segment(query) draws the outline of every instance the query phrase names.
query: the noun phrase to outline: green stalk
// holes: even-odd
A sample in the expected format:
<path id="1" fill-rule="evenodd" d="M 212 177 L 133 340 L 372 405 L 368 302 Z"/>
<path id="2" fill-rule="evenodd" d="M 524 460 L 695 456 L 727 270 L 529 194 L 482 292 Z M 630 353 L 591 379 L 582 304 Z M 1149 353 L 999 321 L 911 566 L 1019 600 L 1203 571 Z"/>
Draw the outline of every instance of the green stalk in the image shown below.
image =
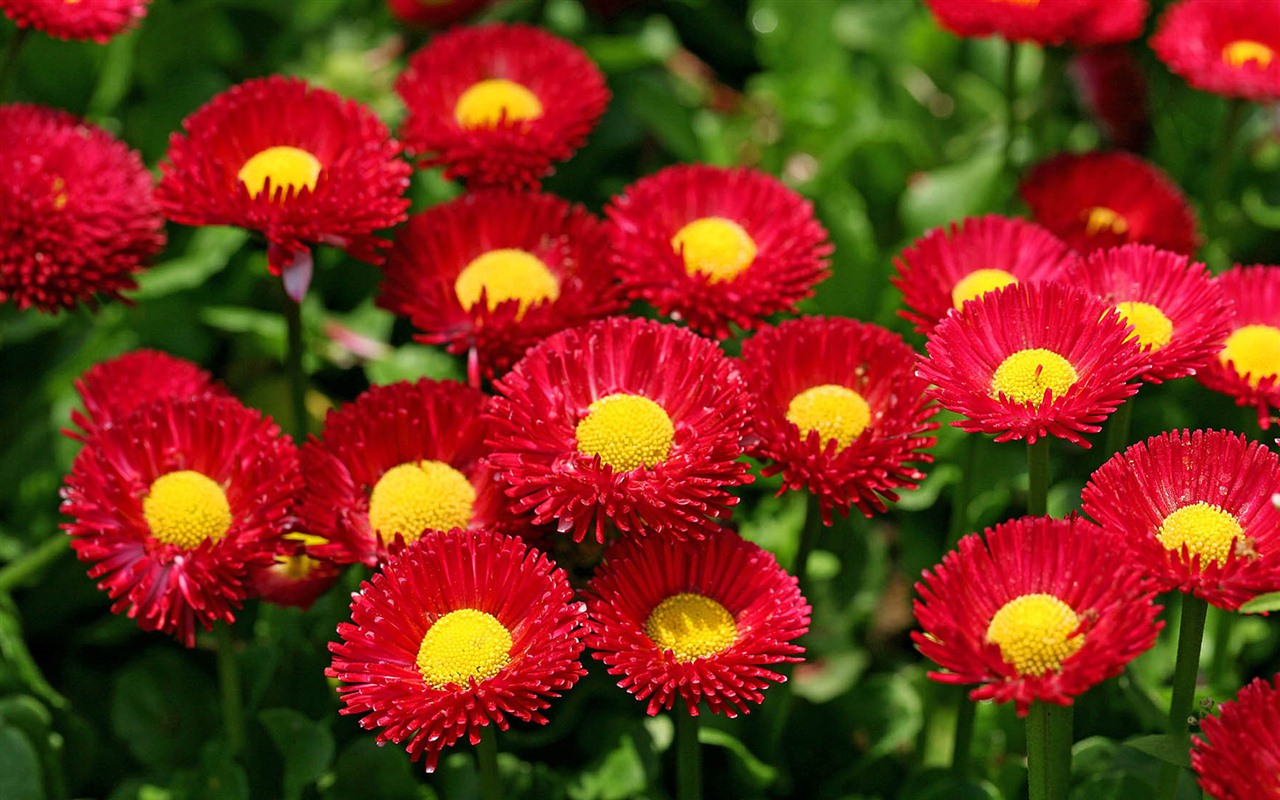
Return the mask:
<path id="1" fill-rule="evenodd" d="M 286 295 L 283 299 L 288 338 L 285 366 L 289 384 L 291 403 L 293 414 L 293 423 L 290 433 L 299 446 L 307 439 L 309 417 L 306 404 L 306 396 L 308 389 L 308 382 L 303 365 L 303 360 L 305 349 L 301 310 L 301 304 L 294 301 Z"/>
<path id="2" fill-rule="evenodd" d="M 1241 98 L 1233 98 L 1229 103 L 1220 134 L 1217 138 L 1218 144 L 1212 156 L 1209 191 L 1206 200 L 1206 221 L 1213 229 L 1214 234 L 1220 233 L 1220 216 L 1218 212 L 1219 207 L 1225 197 L 1233 164 L 1236 142 L 1249 106 L 1249 102 Z"/>
<path id="3" fill-rule="evenodd" d="M 229 747 L 234 755 L 243 749 L 245 742 L 245 727 L 240 674 L 233 631 L 230 624 L 219 623 L 214 626 L 221 700 L 221 708 L 224 728 Z"/>
<path id="4" fill-rule="evenodd" d="M 28 28 L 19 28 L 7 44 L 3 57 L 0 61 L 0 101 L 7 97 L 8 85 L 15 72 L 23 48 L 30 36 L 32 29 Z"/>
<path id="5" fill-rule="evenodd" d="M 1003 154 L 1003 169 L 1006 174 L 1013 172 L 1013 144 L 1016 136 L 1017 124 L 1016 104 L 1017 100 L 1017 67 L 1019 47 L 1016 41 L 1008 40 L 1006 44 L 1005 84 L 1006 114 L 1006 127 Z"/>
<path id="6" fill-rule="evenodd" d="M 0 594 L 8 593 L 39 577 L 48 567 L 69 550 L 70 537 L 59 532 L 47 539 L 37 547 L 21 556 L 0 569 Z"/>
<path id="7" fill-rule="evenodd" d="M 810 556 L 817 543 L 824 525 L 822 520 L 819 501 L 815 494 L 809 493 L 805 518 L 797 548 L 790 571 L 800 582 L 802 589 L 805 588 L 808 564 Z"/>
<path id="8" fill-rule="evenodd" d="M 957 693 L 959 703 L 957 709 L 951 769 L 956 778 L 963 779 L 968 776 L 972 759 L 972 744 L 975 726 L 977 703 L 968 699 L 969 687 L 960 686 Z"/>
<path id="9" fill-rule="evenodd" d="M 1122 451 L 1128 443 L 1133 409 L 1137 396 L 1135 395 L 1122 404 L 1112 416 L 1107 425 L 1105 447 L 1106 457 Z"/>
<path id="10" fill-rule="evenodd" d="M 702 768 L 698 737 L 699 720 L 685 709 L 677 708 L 674 713 L 675 721 L 675 733 L 677 784 L 677 800 L 702 800 Z"/>
<path id="11" fill-rule="evenodd" d="M 1034 516 L 1042 516 L 1047 514 L 1047 498 L 1049 483 L 1049 448 L 1050 440 L 1046 437 L 1042 437 L 1033 444 L 1029 444 L 1027 451 L 1029 486 L 1027 505 L 1027 514 Z"/>
<path id="12" fill-rule="evenodd" d="M 1189 749 L 1190 743 L 1188 719 L 1192 713 L 1199 668 L 1199 660 L 1208 606 L 1205 601 L 1190 594 L 1183 594 L 1182 607 L 1172 698 L 1170 705 L 1168 725 L 1170 738 L 1180 749 Z M 1166 763 L 1162 768 L 1159 797 L 1175 800 L 1182 771 L 1180 767 Z"/>
<path id="13" fill-rule="evenodd" d="M 1073 707 L 1059 705 L 1042 701 L 1032 702 L 1027 719 L 1027 739 L 1029 796 L 1030 800 L 1066 800 L 1070 789 L 1071 749 L 1073 738 Z"/>
<path id="14" fill-rule="evenodd" d="M 479 796 L 481 800 L 501 800 L 504 795 L 498 762 L 497 729 L 482 734 L 475 748 L 475 753 L 479 778 Z"/>
<path id="15" fill-rule="evenodd" d="M 969 532 L 970 524 L 968 514 L 977 466 L 980 438 L 979 434 L 966 434 L 962 442 L 960 460 L 961 473 L 953 494 L 949 528 L 946 546 L 948 550 L 953 549 L 963 535 Z"/>

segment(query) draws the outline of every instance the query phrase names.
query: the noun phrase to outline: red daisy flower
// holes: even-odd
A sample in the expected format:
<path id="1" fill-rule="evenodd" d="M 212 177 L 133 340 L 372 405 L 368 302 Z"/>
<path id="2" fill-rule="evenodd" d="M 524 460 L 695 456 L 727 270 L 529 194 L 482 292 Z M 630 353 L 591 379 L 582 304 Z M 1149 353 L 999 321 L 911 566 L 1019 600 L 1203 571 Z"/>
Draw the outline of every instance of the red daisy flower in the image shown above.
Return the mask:
<path id="1" fill-rule="evenodd" d="M 1106 46 L 1086 49 L 1073 55 L 1068 68 L 1072 82 L 1081 104 L 1109 140 L 1117 147 L 1136 152 L 1145 151 L 1152 134 L 1147 81 L 1141 65 L 1131 48 L 1123 46 Z"/>
<path id="2" fill-rule="evenodd" d="M 494 2 L 494 0 L 387 0 L 389 11 L 399 20 L 410 25 L 439 28 L 461 21 L 477 13 Z"/>
<path id="3" fill-rule="evenodd" d="M 289 532 L 274 539 L 274 559 L 271 563 L 253 564 L 248 571 L 252 595 L 264 601 L 281 606 L 309 609 L 316 599 L 336 583 L 341 573 L 341 566 L 332 560 L 318 555 L 317 548 L 329 542 L 322 537 L 300 532 Z"/>
<path id="4" fill-rule="evenodd" d="M 986 215 L 932 230 L 905 249 L 895 261 L 897 271 L 890 281 L 903 293 L 906 309 L 898 311 L 901 316 L 914 322 L 917 331 L 925 335 L 953 309 L 960 309 L 964 303 L 995 289 L 1018 282 L 1052 281 L 1059 279 L 1078 258 L 1063 242 L 1042 227 L 1021 219 Z"/>
<path id="5" fill-rule="evenodd" d="M 397 157 L 401 147 L 368 108 L 295 78 L 273 76 L 249 80 L 218 95 L 182 122 L 186 135 L 173 134 L 155 198 L 168 219 L 187 225 L 233 225 L 261 232 L 269 242 L 268 263 L 274 275 L 283 273 L 290 296 L 300 300 L 309 284 L 313 264 L 307 242 L 334 245 L 369 263 L 379 263 L 385 242 L 373 233 L 403 221 L 409 201 L 401 196 L 408 185 L 411 167 Z"/>
<path id="6" fill-rule="evenodd" d="M 1141 386 L 1134 380 L 1151 365 L 1129 334 L 1130 330 L 1117 311 L 1084 292 L 1060 284 L 1012 285 L 986 294 L 940 322 L 926 344 L 929 357 L 921 361 L 916 374 L 935 385 L 927 391 L 945 407 L 967 418 L 951 423 L 967 431 L 996 434 L 996 442 L 1025 438 L 1030 444 L 1049 434 L 1089 448 L 1082 434 L 1099 432 L 1099 424 Z"/>
<path id="7" fill-rule="evenodd" d="M 1198 380 L 1208 388 L 1234 397 L 1238 406 L 1256 406 L 1260 427 L 1269 428 L 1271 410 L 1280 408 L 1280 266 L 1253 265 L 1235 267 L 1217 277 L 1215 282 L 1235 309 L 1234 318 L 1224 346 L 1206 368 L 1197 373 Z"/>
<path id="8" fill-rule="evenodd" d="M 1191 762 L 1204 792 L 1217 800 L 1280 800 L 1280 674 L 1269 683 L 1260 677 L 1241 689 L 1237 697 L 1220 705 L 1219 715 L 1204 718 L 1201 723 L 1201 736 L 1192 737 Z"/>
<path id="9" fill-rule="evenodd" d="M 494 526 L 508 521 L 501 489 L 482 460 L 486 427 L 481 417 L 487 399 L 480 391 L 456 382 L 423 380 L 372 387 L 354 401 L 327 415 L 321 439 L 311 438 L 301 451 L 306 484 L 298 509 L 303 531 L 329 540 L 312 548 L 316 554 L 344 563 L 359 561 L 372 566 L 394 549 L 429 532 Z"/>
<path id="10" fill-rule="evenodd" d="M 93 366 L 74 383 L 86 412 L 72 411 L 71 420 L 81 431 L 66 431 L 71 438 L 82 440 L 113 419 L 122 419 L 141 407 L 163 398 L 188 399 L 206 395 L 229 396 L 210 374 L 193 363 L 159 351 L 144 349 L 124 354 Z"/>
<path id="11" fill-rule="evenodd" d="M 753 480 L 741 462 L 749 401 L 741 374 L 713 342 L 680 328 L 640 319 L 612 318 L 557 334 L 531 350 L 495 387 L 498 394 L 491 402 L 490 459 L 518 510 L 532 512 L 535 524 L 553 523 L 580 542 L 593 528 L 596 541 L 604 542 L 606 522 L 612 522 L 620 531 L 696 538 L 718 527 L 713 519 L 727 517 L 738 499 L 727 490 Z"/>
<path id="12" fill-rule="evenodd" d="M 787 680 L 770 666 L 799 660 L 804 648 L 794 642 L 808 631 L 811 608 L 801 593 L 796 578 L 783 571 L 772 554 L 725 529 L 714 529 L 704 539 L 683 541 L 657 537 L 627 537 L 607 549 L 604 564 L 588 586 L 588 645 L 612 675 L 624 676 L 618 685 L 646 703 L 649 716 L 672 707 L 678 696 L 695 717 L 704 699 L 710 712 L 734 717 L 750 711 L 749 703 L 760 703 L 768 684 Z"/>
<path id="13" fill-rule="evenodd" d="M 1081 19 L 1093 13 L 1094 0 L 1055 0 L 1051 2 L 1039 2 L 1035 0 L 925 0 L 928 6 L 941 27 L 960 37 L 984 37 L 993 34 L 1012 41 L 1031 41 L 1043 44 L 1060 44 L 1075 32 Z"/>
<path id="14" fill-rule="evenodd" d="M 1218 607 L 1231 610 L 1257 594 L 1280 589 L 1280 512 L 1270 500 L 1280 482 L 1280 457 L 1241 434 L 1224 431 L 1165 432 L 1112 457 L 1092 475 L 1082 495 L 1083 510 L 1105 528 L 1121 534 L 1132 561 L 1157 581 L 1160 590 L 1187 591 Z"/>
<path id="15" fill-rule="evenodd" d="M 1121 247 L 1094 252 L 1069 273 L 1067 281 L 1095 295 L 1118 310 L 1123 320 L 1134 327 L 1132 335 L 1144 349 L 1151 366 L 1141 377 L 1142 382 L 1158 382 L 1193 374 L 1221 350 L 1227 335 L 1231 310 L 1219 286 L 1213 281 L 1204 264 L 1190 261 L 1187 257 L 1146 245 L 1126 245 Z"/>
<path id="16" fill-rule="evenodd" d="M 407 148 L 421 157 L 424 166 L 444 165 L 446 177 L 462 179 L 471 189 L 493 186 L 536 188 L 541 178 L 551 172 L 553 163 L 569 158 L 581 145 L 604 111 L 610 96 L 601 72 L 579 48 L 535 27 L 496 23 L 456 29 L 436 37 L 413 57 L 395 86 L 409 112 L 401 132 Z"/>
<path id="17" fill-rule="evenodd" d="M 1025 716 L 1033 700 L 1070 706 L 1073 698 L 1121 672 L 1127 663 L 1152 646 L 1163 623 L 1156 619 L 1161 607 L 1154 604 L 1154 594 L 1144 577 L 1116 555 L 1116 540 L 1083 518 L 1023 517 L 968 536 L 916 585 L 915 616 L 922 630 L 911 634 L 920 652 L 947 671 L 929 673 L 930 678 L 947 684 L 981 684 L 968 695 L 973 700 L 1014 701 L 1019 715 Z"/>
<path id="18" fill-rule="evenodd" d="M 588 212 L 552 195 L 488 191 L 463 196 L 414 216 L 399 233 L 387 263 L 378 305 L 409 318 L 422 332 L 417 338 L 430 344 L 446 344 L 450 352 L 470 354 L 489 377 L 504 373 L 532 345 L 555 332 L 621 311 L 625 303 L 609 257 L 610 243 L 604 224 Z"/>
<path id="19" fill-rule="evenodd" d="M 1195 214 L 1180 189 L 1162 172 L 1137 156 L 1122 152 L 1093 152 L 1082 154 L 1059 154 L 1037 164 L 1020 183 L 1019 191 L 1037 221 L 1082 253 L 1129 243 L 1144 243 L 1189 256 L 1197 249 L 1199 242 Z"/>
<path id="20" fill-rule="evenodd" d="M 1162 62 L 1194 88 L 1217 94 L 1263 102 L 1280 98 L 1280 22 L 1280 3 L 1276 0 L 1183 0 L 1170 6 L 1163 16 L 1150 44 Z"/>
<path id="21" fill-rule="evenodd" d="M 653 304 L 661 313 L 683 321 L 704 334 L 726 339 L 732 323 L 749 330 L 759 325 L 768 314 L 795 310 L 796 303 L 813 294 L 813 286 L 830 274 L 827 256 L 833 251 L 824 228 L 815 220 L 812 205 L 773 177 L 753 170 L 694 165 L 675 165 L 638 181 L 606 207 L 624 282 L 632 292 Z"/>
<path id="22" fill-rule="evenodd" d="M 77 457 L 63 489 L 63 512 L 74 519 L 63 525 L 80 560 L 92 563 L 89 573 L 115 602 L 111 610 L 137 620 L 141 629 L 174 633 L 188 648 L 194 644 L 196 622 L 208 629 L 218 620 L 230 623 L 248 591 L 246 569 L 253 564 L 271 562 L 271 539 L 284 523 L 294 496 L 301 489 L 296 450 L 271 420 L 229 398 L 207 396 L 189 400 L 161 399 L 96 430 Z"/>
<path id="23" fill-rule="evenodd" d="M 1075 27 L 1068 37 L 1068 44 L 1077 47 L 1089 47 L 1127 42 L 1136 38 L 1141 34 L 1149 8 L 1147 0 L 1091 0 L 1090 7 L 1077 18 Z"/>
<path id="24" fill-rule="evenodd" d="M 6 142 L 0 154 L 0 302 L 11 300 L 21 309 L 32 307 L 51 313 L 84 302 L 95 308 L 97 295 L 118 299 L 121 291 L 137 287 L 132 276 L 164 246 L 163 221 L 152 199 L 152 179 L 136 153 L 104 131 L 60 110 L 20 104 L 0 107 L 0 141 Z"/>
<path id="25" fill-rule="evenodd" d="M 850 319 L 806 317 L 764 329 L 743 344 L 743 366 L 755 400 L 754 429 L 758 440 L 752 455 L 775 462 L 764 467 L 763 475 L 784 474 L 779 494 L 789 489 L 810 491 L 818 500 L 825 525 L 832 524 L 832 508 L 847 516 L 852 503 L 867 516 L 886 510 L 886 501 L 896 501 L 898 488 L 913 489 L 925 474 L 918 468 L 933 460 L 924 450 L 934 445 L 935 437 L 924 435 L 938 426 L 930 420 L 938 409 L 924 398 L 925 383 L 914 375 L 915 352 L 897 335 L 877 326 Z"/>
<path id="26" fill-rule="evenodd" d="M 0 0 L 0 10 L 21 28 L 31 27 L 53 37 L 66 40 L 90 40 L 101 44 L 135 24 L 146 14 L 150 0 Z M 1 136 L 6 142 L 17 141 Z"/>
<path id="27" fill-rule="evenodd" d="M 562 573 L 547 556 L 515 539 L 479 529 L 424 538 L 396 554 L 352 598 L 352 622 L 337 626 L 342 641 L 329 643 L 335 660 L 325 674 L 342 682 L 338 689 L 348 714 L 366 714 L 359 722 L 366 729 L 379 728 L 377 743 L 404 742 L 413 761 L 425 756 L 426 771 L 434 771 L 441 751 L 467 735 L 472 744 L 479 742 L 482 729 L 492 723 L 506 731 L 511 716 L 526 722 L 547 723 L 540 711 L 586 673 L 579 661 L 585 611 Z"/>

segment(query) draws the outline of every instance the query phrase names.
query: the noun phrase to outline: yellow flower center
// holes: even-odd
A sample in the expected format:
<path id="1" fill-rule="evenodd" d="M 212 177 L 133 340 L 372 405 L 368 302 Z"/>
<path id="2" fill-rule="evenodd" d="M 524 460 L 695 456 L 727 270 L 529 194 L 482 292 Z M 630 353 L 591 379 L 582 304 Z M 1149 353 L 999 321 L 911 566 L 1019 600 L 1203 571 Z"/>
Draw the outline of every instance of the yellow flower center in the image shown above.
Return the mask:
<path id="1" fill-rule="evenodd" d="M 508 124 L 535 120 L 543 116 L 543 106 L 539 99 L 532 91 L 520 84 L 506 79 L 487 79 L 472 85 L 463 93 L 455 105 L 454 114 L 456 121 L 460 127 L 471 130 L 497 127 L 504 118 Z"/>
<path id="2" fill-rule="evenodd" d="M 977 298 L 989 292 L 1017 282 L 1016 278 L 1009 272 L 998 269 L 978 269 L 966 275 L 957 282 L 952 290 L 952 300 L 955 308 L 960 309 L 966 301 Z"/>
<path id="3" fill-rule="evenodd" d="M 1280 371 L 1280 329 L 1266 324 L 1250 324 L 1237 329 L 1229 336 L 1219 357 L 1224 364 L 1230 360 L 1240 377 L 1245 377 L 1252 386 L 1256 386 L 1265 378 L 1276 376 Z"/>
<path id="4" fill-rule="evenodd" d="M 1275 54 L 1273 49 L 1257 41 L 1241 39 L 1232 42 L 1223 47 L 1222 58 L 1225 63 L 1234 68 L 1240 68 L 1249 63 L 1253 63 L 1258 69 L 1264 69 L 1268 67 Z"/>
<path id="5" fill-rule="evenodd" d="M 207 540 L 217 540 L 224 536 L 232 525 L 232 514 L 225 492 L 219 484 L 204 474 L 188 469 L 165 474 L 152 483 L 148 494 L 143 500 L 144 517 L 154 539 L 186 549 L 195 548 Z"/>
<path id="6" fill-rule="evenodd" d="M 1011 401 L 1039 406 L 1044 399 L 1046 388 L 1053 397 L 1061 397 L 1077 382 L 1078 376 L 1072 364 L 1062 356 L 1050 350 L 1039 348 L 1017 351 L 1006 358 L 995 371 L 991 385 L 991 396 L 997 399 L 1001 393 Z"/>
<path id="7" fill-rule="evenodd" d="M 493 677 L 509 663 L 513 640 L 510 631 L 493 615 L 475 609 L 463 608 L 444 614 L 428 629 L 420 645 L 416 663 L 425 682 L 433 688 L 443 689 L 451 685 L 467 686 L 471 677 L 479 683 Z"/>
<path id="8" fill-rule="evenodd" d="M 310 557 L 304 551 L 293 555 L 275 555 L 275 562 L 280 565 L 284 574 L 288 579 L 297 581 L 304 580 L 320 561 Z M 321 536 L 299 532 L 291 532 L 282 537 L 287 540 L 300 542 L 306 547 L 316 546 L 326 544 L 328 540 Z"/>
<path id="9" fill-rule="evenodd" d="M 986 633 L 987 642 L 997 645 L 1005 662 L 1013 666 L 1019 675 L 1040 676 L 1059 669 L 1064 660 L 1078 651 L 1084 645 L 1084 634 L 1076 632 L 1081 620 L 1069 605 L 1053 595 L 1045 593 L 1021 595 L 1003 605 L 992 618 Z"/>
<path id="10" fill-rule="evenodd" d="M 51 182 L 51 186 L 53 197 L 53 205 L 56 210 L 60 211 L 66 207 L 69 198 L 65 190 L 66 186 L 65 180 L 60 177 L 54 177 Z"/>
<path id="11" fill-rule="evenodd" d="M 278 190 L 299 192 L 304 188 L 314 190 L 321 171 L 321 164 L 315 156 L 305 150 L 289 146 L 274 146 L 263 150 L 248 159 L 240 169 L 237 177 L 246 187 L 251 197 L 257 197 L 266 187 L 269 178 L 273 197 Z"/>
<path id="12" fill-rule="evenodd" d="M 824 444 L 833 439 L 837 441 L 837 450 L 842 450 L 863 432 L 870 422 L 871 412 L 869 404 L 859 393 L 841 385 L 825 384 L 810 388 L 798 394 L 789 402 L 786 419 L 798 427 L 803 438 L 807 438 L 810 432 L 818 430 Z"/>
<path id="13" fill-rule="evenodd" d="M 1124 235 L 1129 229 L 1127 221 L 1122 215 L 1107 207 L 1095 206 L 1084 211 L 1081 216 L 1086 220 L 1086 235 L 1095 236 L 1104 232 L 1108 232 L 1118 235 Z"/>
<path id="14" fill-rule="evenodd" d="M 1180 508 L 1165 518 L 1156 534 L 1156 538 L 1166 549 L 1180 551 L 1184 543 L 1192 556 L 1199 555 L 1202 565 L 1211 560 L 1219 564 L 1225 562 L 1235 541 L 1244 537 L 1244 530 L 1235 517 L 1218 506 L 1201 501 Z"/>
<path id="15" fill-rule="evenodd" d="M 686 224 L 672 238 L 672 247 L 678 253 L 682 252 L 686 270 L 690 276 L 705 275 L 709 283 L 717 283 L 732 280 L 751 266 L 757 256 L 757 246 L 749 234 L 736 222 L 720 217 L 705 217 Z"/>
<path id="16" fill-rule="evenodd" d="M 599 456 L 602 462 L 617 471 L 629 471 L 643 466 L 651 467 L 667 459 L 674 437 L 674 427 L 666 411 L 656 402 L 639 395 L 616 393 L 597 399 L 589 405 L 587 415 L 577 424 L 576 433 L 579 452 L 589 456 Z"/>
<path id="17" fill-rule="evenodd" d="M 518 249 L 497 249 L 485 253 L 472 261 L 461 271 L 455 282 L 455 293 L 463 308 L 468 311 L 479 302 L 482 291 L 487 299 L 487 307 L 491 311 L 504 301 L 519 300 L 518 319 L 534 303 L 557 299 L 560 291 L 559 281 L 543 262 L 528 252 Z"/>
<path id="18" fill-rule="evenodd" d="M 671 650 L 677 660 L 686 662 L 720 653 L 730 647 L 736 640 L 737 630 L 734 618 L 724 606 L 709 597 L 693 593 L 681 593 L 666 598 L 653 609 L 646 622 L 646 633 L 661 650 Z"/>
<path id="19" fill-rule="evenodd" d="M 1135 301 L 1126 301 L 1115 305 L 1123 321 L 1133 326 L 1134 330 L 1127 339 L 1136 339 L 1139 345 L 1149 346 L 1153 352 L 1164 347 L 1172 340 L 1173 328 L 1172 321 L 1156 306 L 1148 303 Z"/>
<path id="20" fill-rule="evenodd" d="M 370 499 L 369 522 L 385 544 L 391 541 L 398 532 L 406 542 L 415 541 L 428 531 L 448 531 L 454 528 L 466 528 L 472 520 L 476 491 L 465 475 L 441 461 L 424 460 L 401 464 L 387 471 L 374 486 Z"/>

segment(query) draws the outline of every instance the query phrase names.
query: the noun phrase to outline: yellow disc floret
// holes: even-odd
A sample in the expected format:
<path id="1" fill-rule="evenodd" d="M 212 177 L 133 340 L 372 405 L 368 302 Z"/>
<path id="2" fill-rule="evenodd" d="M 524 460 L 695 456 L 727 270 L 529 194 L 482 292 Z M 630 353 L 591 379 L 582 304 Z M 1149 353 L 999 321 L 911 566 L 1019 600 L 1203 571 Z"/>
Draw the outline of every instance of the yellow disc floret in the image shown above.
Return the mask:
<path id="1" fill-rule="evenodd" d="M 494 128 L 504 119 L 508 123 L 525 122 L 539 119 L 543 114 L 543 107 L 537 95 L 521 84 L 505 79 L 487 79 L 472 85 L 463 93 L 455 105 L 454 114 L 456 122 L 463 128 L 472 130 Z"/>
<path id="2" fill-rule="evenodd" d="M 966 301 L 977 298 L 989 292 L 1017 282 L 1016 278 L 1009 272 L 999 269 L 978 269 L 966 275 L 957 282 L 951 292 L 953 305 L 956 309 L 960 309 Z"/>
<path id="3" fill-rule="evenodd" d="M 733 615 L 717 601 L 702 595 L 691 593 L 681 593 L 666 598 L 653 609 L 646 622 L 646 633 L 660 649 L 671 651 L 678 661 L 690 661 L 719 653 L 730 647 L 736 641 L 737 629 Z"/>
<path id="4" fill-rule="evenodd" d="M 1234 68 L 1240 68 L 1247 64 L 1251 63 L 1261 70 L 1267 68 L 1275 56 L 1273 49 L 1259 42 L 1251 40 L 1236 40 L 1226 45 L 1222 51 L 1222 58 L 1225 63 Z"/>
<path id="5" fill-rule="evenodd" d="M 1129 226 L 1127 220 L 1117 212 L 1112 209 L 1101 206 L 1096 206 L 1083 211 L 1082 215 L 1086 223 L 1086 235 L 1095 236 L 1104 232 L 1109 232 L 1119 236 L 1127 233 Z"/>
<path id="6" fill-rule="evenodd" d="M 1126 301 L 1115 305 L 1123 321 L 1133 326 L 1134 330 L 1128 338 L 1137 340 L 1138 344 L 1144 347 L 1148 347 L 1153 351 L 1161 349 L 1171 341 L 1173 334 L 1173 322 L 1156 306 L 1149 303 L 1134 301 Z"/>
<path id="7" fill-rule="evenodd" d="M 315 156 L 305 150 L 289 146 L 275 146 L 260 151 L 245 162 L 236 176 L 246 187 L 251 197 L 255 197 L 265 189 L 269 177 L 273 197 L 279 189 L 300 191 L 304 188 L 312 191 L 315 187 L 323 166 Z"/>
<path id="8" fill-rule="evenodd" d="M 455 282 L 455 292 L 460 304 L 468 311 L 479 302 L 483 291 L 489 311 L 494 310 L 500 303 L 511 300 L 519 301 L 517 316 L 521 318 L 530 305 L 543 301 L 553 301 L 559 297 L 560 287 L 556 277 L 541 260 L 524 250 L 505 248 L 490 251 L 471 261 L 459 274 Z"/>
<path id="9" fill-rule="evenodd" d="M 1273 377 L 1280 373 L 1280 328 L 1263 324 L 1251 324 L 1236 329 L 1228 338 L 1219 356 L 1223 363 L 1231 362 L 1239 376 L 1246 377 L 1251 386 L 1257 386 L 1264 378 Z"/>
<path id="10" fill-rule="evenodd" d="M 1044 399 L 1046 388 L 1053 397 L 1061 397 L 1079 380 L 1076 370 L 1066 358 L 1048 349 L 1034 348 L 1016 352 L 1006 358 L 995 371 L 991 384 L 991 397 L 998 398 L 1000 394 L 1017 403 L 1030 403 L 1038 407 Z"/>
<path id="11" fill-rule="evenodd" d="M 444 614 L 428 629 L 420 645 L 416 663 L 425 682 L 433 688 L 442 689 L 452 685 L 466 687 L 472 677 L 479 683 L 495 676 L 509 663 L 513 640 L 510 631 L 493 615 L 475 609 L 465 608 Z"/>
<path id="12" fill-rule="evenodd" d="M 1005 662 L 1013 666 L 1020 676 L 1040 676 L 1059 669 L 1064 660 L 1078 651 L 1084 645 L 1084 634 L 1076 632 L 1081 621 L 1071 607 L 1054 595 L 1043 593 L 1021 595 L 1003 605 L 992 618 L 986 633 L 987 642 L 997 645 Z"/>
<path id="13" fill-rule="evenodd" d="M 306 554 L 305 548 L 327 544 L 329 539 L 317 535 L 300 532 L 286 533 L 282 538 L 289 541 L 298 542 L 303 545 L 303 550 L 295 554 L 276 554 L 275 559 L 276 564 L 280 565 L 280 569 L 288 579 L 298 581 L 306 579 L 311 572 L 320 562 Z"/>
<path id="14" fill-rule="evenodd" d="M 800 429 L 802 438 L 807 438 L 810 432 L 817 430 L 824 445 L 833 438 L 837 443 L 837 450 L 844 449 L 865 430 L 870 421 L 871 411 L 868 403 L 859 393 L 844 386 L 832 384 L 824 384 L 807 389 L 793 397 L 788 406 L 786 418 Z"/>
<path id="15" fill-rule="evenodd" d="M 752 265 L 757 255 L 757 246 L 749 234 L 735 221 L 719 217 L 707 217 L 698 219 L 683 226 L 672 239 L 672 247 L 678 253 L 682 253 L 686 271 L 690 276 L 705 275 L 709 284 L 733 280 Z"/>
<path id="16" fill-rule="evenodd" d="M 674 438 L 674 426 L 666 411 L 657 403 L 643 396 L 623 393 L 616 393 L 597 399 L 589 405 L 588 412 L 577 425 L 576 432 L 578 452 L 591 456 L 599 456 L 602 462 L 619 472 L 632 470 L 641 467 L 652 467 L 664 461 L 669 454 Z"/>
<path id="17" fill-rule="evenodd" d="M 1202 565 L 1212 561 L 1220 564 L 1225 562 L 1235 541 L 1244 537 L 1243 528 L 1235 517 L 1218 506 L 1203 501 L 1181 507 L 1166 517 L 1156 533 L 1156 538 L 1166 549 L 1178 551 L 1186 545 L 1191 556 L 1199 555 Z"/>
<path id="18" fill-rule="evenodd" d="M 155 480 L 143 502 L 144 517 L 154 539 L 186 549 L 194 548 L 209 540 L 218 540 L 226 534 L 232 523 L 232 513 L 224 490 L 218 483 L 202 473 L 189 470 L 169 472 Z"/>
<path id="19" fill-rule="evenodd" d="M 384 542 L 391 542 L 398 532 L 406 542 L 416 541 L 425 531 L 447 531 L 454 528 L 466 528 L 472 520 L 477 491 L 461 472 L 440 461 L 425 460 L 401 464 L 387 471 L 376 483 L 370 496 L 369 523 Z"/>

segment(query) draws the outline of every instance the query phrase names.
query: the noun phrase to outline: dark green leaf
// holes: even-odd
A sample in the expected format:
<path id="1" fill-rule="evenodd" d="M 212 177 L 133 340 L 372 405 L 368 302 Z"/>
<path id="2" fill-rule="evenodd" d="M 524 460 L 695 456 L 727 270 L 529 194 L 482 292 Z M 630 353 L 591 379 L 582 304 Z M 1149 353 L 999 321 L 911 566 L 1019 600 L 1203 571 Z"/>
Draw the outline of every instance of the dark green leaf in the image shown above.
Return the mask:
<path id="1" fill-rule="evenodd" d="M 1271 592 L 1257 596 L 1242 604 L 1239 609 L 1240 612 L 1246 614 L 1263 614 L 1275 611 L 1280 611 L 1280 592 Z"/>
<path id="2" fill-rule="evenodd" d="M 258 717 L 264 725 L 284 760 L 284 797 L 289 800 L 301 797 L 303 790 L 313 783 L 327 771 L 334 757 L 334 741 L 327 725 L 313 721 L 296 711 L 284 708 L 262 710 Z"/>
<path id="3" fill-rule="evenodd" d="M 1186 768 L 1190 768 L 1190 751 L 1187 745 L 1167 735 L 1160 734 L 1137 737 L 1123 741 L 1124 745 L 1154 757 L 1163 762 Z"/>

